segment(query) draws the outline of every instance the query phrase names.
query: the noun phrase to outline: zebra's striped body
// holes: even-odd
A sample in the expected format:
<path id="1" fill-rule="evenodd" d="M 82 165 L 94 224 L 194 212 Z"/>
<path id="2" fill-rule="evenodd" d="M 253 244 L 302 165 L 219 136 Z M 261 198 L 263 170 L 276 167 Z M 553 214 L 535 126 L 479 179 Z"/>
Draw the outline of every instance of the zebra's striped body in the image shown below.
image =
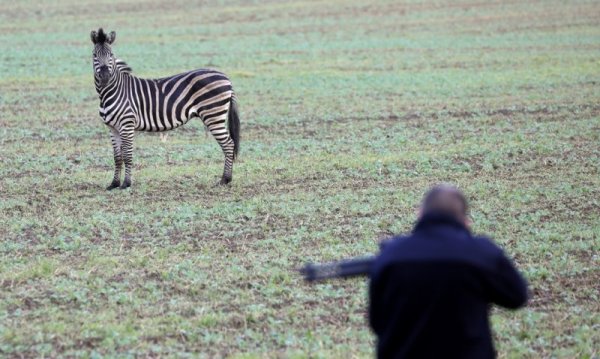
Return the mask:
<path id="1" fill-rule="evenodd" d="M 126 63 L 113 57 L 110 45 L 115 38 L 112 32 L 107 39 L 101 28 L 97 33 L 92 31 L 92 39 L 96 45 L 94 52 L 95 85 L 100 99 L 99 113 L 105 124 L 110 127 L 115 161 L 115 173 L 109 189 L 118 187 L 125 188 L 131 185 L 132 149 L 134 131 L 166 131 L 174 129 L 184 124 L 194 117 L 200 117 L 209 131 L 215 138 L 223 150 L 225 157 L 224 172 L 220 184 L 228 184 L 232 178 L 232 167 L 239 148 L 239 121 L 235 97 L 230 80 L 221 72 L 206 69 L 196 70 L 161 79 L 142 79 L 134 76 Z M 121 166 L 125 164 L 125 178 L 122 186 L 120 182 Z"/>

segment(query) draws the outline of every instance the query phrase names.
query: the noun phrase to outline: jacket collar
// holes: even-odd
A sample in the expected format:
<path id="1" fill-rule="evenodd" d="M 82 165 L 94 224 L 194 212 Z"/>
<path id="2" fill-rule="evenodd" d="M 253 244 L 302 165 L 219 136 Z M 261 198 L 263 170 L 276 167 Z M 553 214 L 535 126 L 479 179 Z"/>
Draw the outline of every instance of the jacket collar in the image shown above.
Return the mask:
<path id="1" fill-rule="evenodd" d="M 412 232 L 419 232 L 430 229 L 436 227 L 450 227 L 466 232 L 470 234 L 469 229 L 462 223 L 461 223 L 453 217 L 449 215 L 443 213 L 435 212 L 424 214 L 415 225 Z"/>

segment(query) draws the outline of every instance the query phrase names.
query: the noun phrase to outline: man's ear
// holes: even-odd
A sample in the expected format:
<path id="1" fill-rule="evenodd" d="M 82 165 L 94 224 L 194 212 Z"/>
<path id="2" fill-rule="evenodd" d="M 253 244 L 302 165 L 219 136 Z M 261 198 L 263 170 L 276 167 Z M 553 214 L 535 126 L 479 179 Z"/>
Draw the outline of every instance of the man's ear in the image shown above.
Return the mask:
<path id="1" fill-rule="evenodd" d="M 470 216 L 465 214 L 463 222 L 466 228 L 471 229 L 473 222 Z"/>
<path id="2" fill-rule="evenodd" d="M 96 44 L 96 40 L 97 32 L 95 31 L 91 31 L 90 35 L 92 43 Z"/>
<path id="3" fill-rule="evenodd" d="M 111 44 L 115 41 L 116 37 L 116 33 L 115 31 L 111 31 L 109 34 L 107 41 L 110 45 Z"/>
<path id="4" fill-rule="evenodd" d="M 422 218 L 423 214 L 423 207 L 421 204 L 415 211 L 417 218 L 419 221 Z"/>

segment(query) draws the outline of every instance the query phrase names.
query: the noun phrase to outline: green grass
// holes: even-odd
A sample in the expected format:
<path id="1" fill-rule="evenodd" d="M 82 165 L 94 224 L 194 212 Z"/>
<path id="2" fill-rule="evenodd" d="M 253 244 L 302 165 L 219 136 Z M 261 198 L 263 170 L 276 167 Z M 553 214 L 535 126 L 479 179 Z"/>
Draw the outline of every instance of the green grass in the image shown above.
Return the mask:
<path id="1" fill-rule="evenodd" d="M 306 261 L 325 261 L 376 252 L 380 240 L 411 229 L 420 197 L 429 185 L 446 180 L 458 184 L 471 198 L 474 232 L 491 234 L 514 258 L 529 280 L 533 296 L 527 309 L 514 312 L 494 309 L 492 321 L 500 358 L 590 358 L 600 355 L 599 251 L 600 247 L 600 5 L 592 1 L 488 2 L 476 3 L 441 0 L 425 4 L 390 1 L 214 2 L 191 8 L 187 1 L 103 2 L 66 0 L 58 2 L 0 2 L 0 332 L 0 355 L 8 357 L 77 357 L 194 356 L 248 358 L 277 357 L 372 357 L 374 340 L 366 322 L 366 280 L 336 281 L 309 286 L 294 271 Z M 90 30 L 100 27 L 118 32 L 114 52 L 129 63 L 139 76 L 160 77 L 199 67 L 217 67 L 232 77 L 242 112 L 242 150 L 231 188 L 213 187 L 221 174 L 223 157 L 217 145 L 197 120 L 170 134 L 166 142 L 151 134 L 136 135 L 134 185 L 129 191 L 103 191 L 112 178 L 112 153 L 108 131 L 97 115 L 98 102 L 92 83 Z"/>

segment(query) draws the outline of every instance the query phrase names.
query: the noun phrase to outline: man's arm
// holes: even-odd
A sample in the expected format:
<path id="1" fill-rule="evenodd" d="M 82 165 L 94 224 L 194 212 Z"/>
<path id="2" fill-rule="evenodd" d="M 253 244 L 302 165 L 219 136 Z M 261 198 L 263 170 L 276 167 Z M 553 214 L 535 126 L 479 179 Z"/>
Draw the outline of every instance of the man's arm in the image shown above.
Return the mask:
<path id="1" fill-rule="evenodd" d="M 512 309 L 516 309 L 525 305 L 528 299 L 528 294 L 527 283 L 523 277 L 518 271 L 510 259 L 504 253 L 500 248 L 493 264 L 493 272 L 488 275 L 487 281 L 488 287 L 487 289 L 490 301 L 500 306 Z"/>

